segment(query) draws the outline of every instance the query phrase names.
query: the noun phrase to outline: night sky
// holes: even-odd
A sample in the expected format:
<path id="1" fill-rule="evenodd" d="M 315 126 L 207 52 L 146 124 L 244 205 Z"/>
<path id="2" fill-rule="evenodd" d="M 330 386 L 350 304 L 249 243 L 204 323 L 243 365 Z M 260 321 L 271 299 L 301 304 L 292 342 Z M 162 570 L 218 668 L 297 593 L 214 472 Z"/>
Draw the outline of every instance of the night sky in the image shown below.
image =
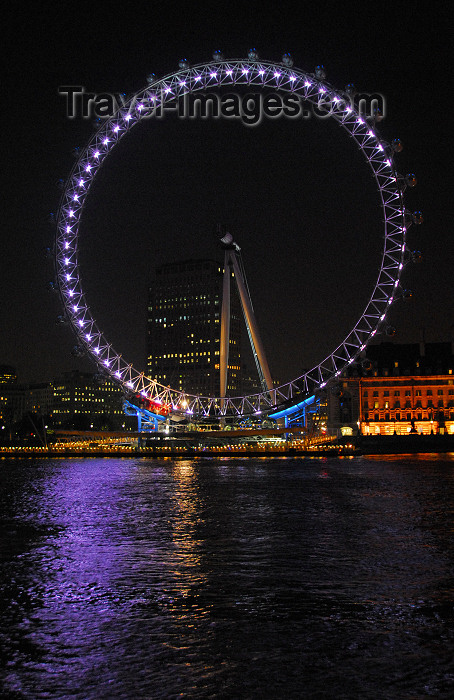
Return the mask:
<path id="1" fill-rule="evenodd" d="M 335 11 L 319 3 L 269 12 L 248 3 L 243 10 L 234 5 L 193 9 L 189 4 L 162 13 L 160 4 L 122 14 L 109 4 L 95 3 L 86 14 L 78 5 L 62 4 L 31 17 L 22 9 L 5 19 L 7 62 L 4 68 L 3 209 L 2 223 L 0 363 L 15 365 L 21 382 L 49 380 L 66 370 L 93 368 L 89 361 L 72 358 L 70 350 L 76 342 L 69 329 L 55 325 L 61 310 L 58 296 L 45 289 L 54 272 L 43 251 L 53 243 L 47 215 L 57 210 L 59 194 L 56 182 L 68 174 L 74 162 L 71 149 L 85 144 L 94 129 L 90 120 L 66 118 L 64 98 L 57 93 L 60 85 L 83 85 L 88 91 L 133 93 L 143 87 L 150 71 L 159 77 L 176 70 L 182 56 L 195 63 L 211 59 L 214 49 L 222 49 L 227 58 L 242 58 L 254 46 L 262 59 L 280 61 L 283 53 L 290 51 L 298 68 L 311 72 L 318 63 L 326 66 L 327 81 L 340 89 L 352 81 L 361 91 L 383 93 L 388 110 L 379 130 L 387 141 L 399 136 L 405 146 L 397 161 L 399 173 L 416 172 L 419 185 L 407 197 L 408 208 L 422 210 L 426 223 L 409 231 L 409 248 L 423 251 L 423 263 L 406 268 L 403 285 L 414 292 L 411 301 L 394 305 L 389 319 L 397 329 L 396 342 L 418 342 L 423 328 L 427 341 L 449 340 L 454 317 L 452 288 L 453 246 L 451 96 L 453 63 L 448 18 L 419 3 L 337 4 Z M 137 126 L 117 147 L 97 177 L 86 206 L 79 240 L 82 286 L 97 323 L 116 349 L 138 369 L 145 369 L 146 295 L 154 265 L 192 257 L 221 257 L 215 234 L 216 223 L 224 222 L 241 247 L 254 305 L 273 376 L 285 382 L 323 359 L 341 342 L 362 312 L 375 285 L 382 246 L 381 208 L 370 170 L 347 134 L 333 121 L 278 119 L 253 128 L 231 121 L 166 119 Z"/>

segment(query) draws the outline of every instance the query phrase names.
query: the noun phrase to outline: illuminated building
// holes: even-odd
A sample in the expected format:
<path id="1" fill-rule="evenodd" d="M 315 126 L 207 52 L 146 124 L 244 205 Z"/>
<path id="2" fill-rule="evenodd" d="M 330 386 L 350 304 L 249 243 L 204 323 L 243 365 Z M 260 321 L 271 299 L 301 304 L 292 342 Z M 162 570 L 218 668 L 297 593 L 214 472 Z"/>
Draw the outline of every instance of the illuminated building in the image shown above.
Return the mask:
<path id="1" fill-rule="evenodd" d="M 123 391 L 118 384 L 108 379 L 98 380 L 97 376 L 90 373 L 81 373 L 77 371 L 63 373 L 62 377 L 52 382 L 52 416 L 55 424 L 60 425 L 75 421 L 82 415 L 87 416 L 91 422 L 99 422 L 104 417 L 108 418 L 119 425 L 124 418 L 123 407 Z"/>
<path id="2" fill-rule="evenodd" d="M 15 368 L 11 366 L 7 365 L 0 365 L 0 384 L 5 384 L 9 385 L 17 383 L 17 376 Z"/>
<path id="3" fill-rule="evenodd" d="M 329 396 L 329 423 L 332 430 L 350 427 L 364 434 L 406 434 L 413 432 L 426 434 L 437 433 L 454 433 L 454 356 L 452 343 L 425 343 L 400 345 L 389 343 L 368 347 L 366 360 L 355 369 L 350 370 L 332 390 Z"/>
<path id="4" fill-rule="evenodd" d="M 219 394 L 220 374 L 220 320 L 224 266 L 214 260 L 204 259 L 165 264 L 157 268 L 149 292 L 147 342 L 147 374 L 162 384 L 193 394 L 212 396 Z M 240 304 L 236 291 L 232 288 L 231 299 L 230 332 L 227 395 L 239 394 L 241 390 L 241 346 Z"/>

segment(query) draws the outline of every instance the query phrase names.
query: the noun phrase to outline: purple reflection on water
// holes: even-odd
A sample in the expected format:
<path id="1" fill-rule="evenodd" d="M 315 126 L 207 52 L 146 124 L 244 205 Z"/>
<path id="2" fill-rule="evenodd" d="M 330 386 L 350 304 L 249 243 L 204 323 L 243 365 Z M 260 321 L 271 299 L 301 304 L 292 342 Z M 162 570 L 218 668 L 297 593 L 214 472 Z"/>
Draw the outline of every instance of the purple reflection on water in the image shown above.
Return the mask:
<path id="1" fill-rule="evenodd" d="M 452 673 L 453 631 L 452 584 L 454 570 L 452 457 L 420 459 L 228 460 L 169 461 L 100 459 L 49 461 L 2 461 L 0 502 L 5 538 L 2 547 L 1 597 L 5 623 L 0 634 L 4 650 L 3 685 L 8 693 L 27 698 L 205 697 L 256 697 L 339 697 L 339 688 L 347 688 L 345 697 L 382 697 L 452 696 L 454 681 Z"/>

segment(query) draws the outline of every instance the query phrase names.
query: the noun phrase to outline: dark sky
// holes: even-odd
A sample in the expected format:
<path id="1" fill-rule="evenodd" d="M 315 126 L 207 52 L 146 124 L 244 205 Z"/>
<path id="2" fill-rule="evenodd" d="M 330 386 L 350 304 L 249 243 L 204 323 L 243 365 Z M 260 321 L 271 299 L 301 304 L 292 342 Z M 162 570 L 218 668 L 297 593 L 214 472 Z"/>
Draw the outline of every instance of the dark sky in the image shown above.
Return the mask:
<path id="1" fill-rule="evenodd" d="M 263 59 L 280 61 L 284 51 L 292 53 L 296 67 L 312 72 L 319 63 L 325 64 L 328 81 L 340 89 L 352 81 L 363 92 L 380 92 L 386 97 L 387 113 L 380 130 L 387 141 L 399 136 L 405 146 L 397 161 L 400 173 L 416 172 L 419 186 L 407 198 L 408 207 L 424 211 L 425 224 L 409 229 L 409 247 L 423 251 L 423 262 L 405 270 L 404 286 L 413 290 L 412 301 L 394 305 L 390 319 L 397 329 L 396 342 L 417 342 L 424 328 L 427 341 L 449 340 L 454 317 L 452 286 L 453 253 L 452 164 L 452 55 L 448 16 L 434 15 L 427 3 L 385 3 L 302 4 L 299 11 L 278 5 L 273 12 L 254 4 L 198 7 L 170 5 L 166 12 L 153 3 L 121 14 L 112 4 L 95 3 L 86 12 L 81 5 L 61 4 L 31 16 L 22 9 L 5 19 L 7 62 L 4 69 L 3 206 L 2 222 L 0 363 L 16 365 L 21 381 L 47 381 L 67 369 L 92 367 L 69 353 L 75 341 L 68 328 L 56 327 L 55 320 L 61 310 L 57 296 L 45 289 L 54 274 L 42 251 L 53 242 L 47 216 L 58 207 L 57 179 L 66 177 L 74 162 L 71 149 L 85 144 L 93 129 L 90 121 L 65 117 L 65 101 L 58 93 L 59 85 L 83 85 L 89 92 L 133 92 L 143 87 L 150 71 L 159 76 L 176 70 L 182 56 L 194 63 L 210 59 L 214 49 L 221 48 L 227 57 L 240 58 L 254 45 Z M 98 176 L 85 208 L 80 236 L 80 267 L 83 288 L 97 323 L 117 350 L 138 369 L 144 369 L 147 285 L 155 264 L 191 257 L 219 257 L 214 229 L 218 221 L 226 224 L 242 248 L 248 280 L 272 373 L 285 382 L 323 359 L 346 336 L 367 303 L 377 277 L 382 243 L 381 212 L 374 182 L 361 155 L 337 123 L 318 120 L 268 120 L 254 128 L 226 120 L 204 122 L 167 118 L 137 127 L 117 147 Z"/>

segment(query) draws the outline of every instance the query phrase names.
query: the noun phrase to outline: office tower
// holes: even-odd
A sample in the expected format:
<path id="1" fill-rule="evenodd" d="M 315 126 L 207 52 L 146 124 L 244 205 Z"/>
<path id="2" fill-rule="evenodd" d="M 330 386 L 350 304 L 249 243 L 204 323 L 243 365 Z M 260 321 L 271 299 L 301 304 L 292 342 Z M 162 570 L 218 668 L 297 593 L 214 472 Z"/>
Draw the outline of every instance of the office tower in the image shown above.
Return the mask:
<path id="1" fill-rule="evenodd" d="M 192 394 L 218 397 L 220 384 L 219 364 L 220 360 L 220 318 L 222 301 L 223 265 L 213 260 L 199 260 L 189 260 L 161 265 L 155 271 L 155 276 L 149 290 L 147 341 L 147 374 L 162 384 Z M 227 395 L 239 395 L 241 391 L 241 308 L 236 288 L 232 284 L 231 293 L 230 333 Z"/>

